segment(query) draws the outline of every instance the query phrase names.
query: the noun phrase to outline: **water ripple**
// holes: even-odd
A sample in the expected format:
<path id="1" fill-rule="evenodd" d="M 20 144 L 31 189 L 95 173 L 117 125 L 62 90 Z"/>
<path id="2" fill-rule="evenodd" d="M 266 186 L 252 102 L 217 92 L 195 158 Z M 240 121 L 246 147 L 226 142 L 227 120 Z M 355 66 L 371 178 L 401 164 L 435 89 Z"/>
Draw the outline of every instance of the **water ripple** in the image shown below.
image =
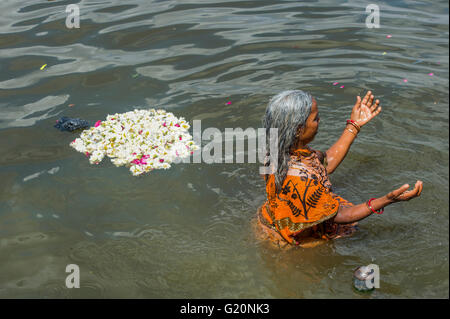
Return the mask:
<path id="1" fill-rule="evenodd" d="M 448 5 L 446 1 L 394 1 L 380 4 L 381 28 L 367 29 L 365 4 L 358 1 L 218 1 L 212 0 L 160 1 L 80 0 L 81 28 L 68 30 L 65 25 L 67 1 L 1 1 L 0 38 L 0 141 L 2 153 L 0 161 L 0 257 L 9 260 L 0 267 L 1 296 L 75 298 L 85 297 L 226 298 L 320 298 L 332 295 L 353 298 L 367 298 L 356 294 L 348 283 L 348 274 L 357 266 L 374 262 L 382 267 L 384 289 L 372 294 L 372 298 L 448 297 L 448 75 Z M 382 102 L 383 112 L 360 132 L 345 160 L 331 178 L 337 193 L 355 203 L 383 195 L 395 187 L 421 179 L 425 184 L 421 199 L 388 207 L 382 218 L 372 217 L 360 222 L 360 231 L 352 238 L 335 241 L 312 250 L 296 249 L 289 253 L 275 252 L 254 241 L 249 229 L 257 207 L 265 200 L 264 183 L 258 173 L 258 164 L 179 164 L 165 172 L 155 172 L 143 178 L 131 177 L 127 169 L 107 163 L 93 167 L 84 157 L 70 149 L 69 144 L 76 134 L 58 132 L 53 126 L 58 116 L 80 117 L 92 122 L 112 113 L 147 107 L 166 108 L 185 118 L 202 120 L 202 128 L 258 127 L 270 96 L 292 87 L 310 91 L 317 99 L 322 120 L 319 133 L 311 146 L 324 150 L 337 140 L 357 96 L 370 88 Z M 69 292 L 64 285 L 64 267 L 69 263 L 79 263 L 85 279 L 81 289 Z M 408 281 L 407 273 L 417 273 L 417 280 Z M 60 168 L 57 174 L 43 174 L 56 167 Z"/>

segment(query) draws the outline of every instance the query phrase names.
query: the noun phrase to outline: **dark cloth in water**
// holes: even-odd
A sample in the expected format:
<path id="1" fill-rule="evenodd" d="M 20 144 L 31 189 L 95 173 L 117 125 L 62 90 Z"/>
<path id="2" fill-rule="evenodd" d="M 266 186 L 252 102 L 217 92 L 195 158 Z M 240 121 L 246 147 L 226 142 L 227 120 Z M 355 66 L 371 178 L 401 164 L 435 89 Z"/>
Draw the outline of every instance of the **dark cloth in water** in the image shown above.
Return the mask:
<path id="1" fill-rule="evenodd" d="M 74 131 L 78 129 L 82 129 L 90 126 L 88 122 L 84 120 L 77 118 L 75 118 L 61 117 L 54 126 L 62 131 Z"/>

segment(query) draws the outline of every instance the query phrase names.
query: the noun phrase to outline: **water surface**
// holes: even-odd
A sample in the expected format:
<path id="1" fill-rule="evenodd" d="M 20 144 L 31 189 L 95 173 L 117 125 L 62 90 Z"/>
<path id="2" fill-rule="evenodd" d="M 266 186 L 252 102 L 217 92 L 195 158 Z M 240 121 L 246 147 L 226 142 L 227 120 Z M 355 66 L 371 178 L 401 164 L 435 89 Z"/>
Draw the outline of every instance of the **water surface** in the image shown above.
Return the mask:
<path id="1" fill-rule="evenodd" d="M 99 298 L 448 298 L 449 127 L 448 96 L 448 1 L 380 1 L 380 29 L 365 28 L 365 5 L 358 1 L 146 1 L 142 0 L 66 1 L 0 1 L 0 298 Z M 383 195 L 407 182 L 412 186 L 418 178 L 425 183 L 421 198 L 387 207 L 384 214 L 370 217 L 360 223 L 360 231 L 351 238 L 337 240 L 316 248 L 279 252 L 255 241 L 249 226 L 258 206 L 265 200 L 263 180 L 258 176 L 258 164 L 180 164 L 136 179 L 126 168 L 115 168 L 106 158 L 101 165 L 90 165 L 85 157 L 68 146 L 77 135 L 56 130 L 53 125 L 60 116 L 78 117 L 94 122 L 111 114 L 141 108 L 162 108 L 189 120 L 202 119 L 202 128 L 258 128 L 269 98 L 285 89 L 302 89 L 311 92 L 318 100 L 321 119 L 320 131 L 310 146 L 323 150 L 332 145 L 342 132 L 356 97 L 370 88 L 381 101 L 383 112 L 363 129 L 343 163 L 331 177 L 336 193 L 356 204 Z M 359 265 L 379 264 L 382 287 L 369 295 L 356 293 L 351 286 L 352 271 Z M 81 13 L 80 29 L 65 28 L 66 5 L 78 3 Z M 66 264 L 80 265 L 81 289 L 65 288 Z"/>

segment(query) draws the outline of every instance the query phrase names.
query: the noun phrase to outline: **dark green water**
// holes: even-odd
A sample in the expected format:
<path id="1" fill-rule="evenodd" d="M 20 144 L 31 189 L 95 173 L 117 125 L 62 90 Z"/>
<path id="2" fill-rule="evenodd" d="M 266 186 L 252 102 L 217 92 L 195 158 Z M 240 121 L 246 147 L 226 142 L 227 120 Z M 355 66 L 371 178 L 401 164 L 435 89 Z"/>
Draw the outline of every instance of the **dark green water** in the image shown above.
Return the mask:
<path id="1" fill-rule="evenodd" d="M 23 1 L 1 0 L 0 11 L 0 298 L 45 297 L 197 298 L 448 298 L 449 248 L 449 159 L 448 54 L 449 21 L 447 1 L 393 1 L 376 3 L 381 7 L 380 29 L 365 28 L 365 5 L 358 1 L 141 1 Z M 425 182 L 421 198 L 387 207 L 382 216 L 372 216 L 360 223 L 360 231 L 351 238 L 337 240 L 316 248 L 279 252 L 255 241 L 250 231 L 250 221 L 265 198 L 263 182 L 258 174 L 259 164 L 181 164 L 136 179 L 126 168 L 116 168 L 106 158 L 100 166 L 90 165 L 85 157 L 68 146 L 77 135 L 58 131 L 52 127 L 60 116 L 79 117 L 93 122 L 111 114 L 141 108 L 162 108 L 190 120 L 201 119 L 203 128 L 261 127 L 261 119 L 270 96 L 287 89 L 304 89 L 314 94 L 319 104 L 322 126 L 311 147 L 323 150 L 332 145 L 342 132 L 357 95 L 370 88 L 381 101 L 383 112 L 363 129 L 343 163 L 331 177 L 335 192 L 356 204 L 383 195 L 407 182 L 412 185 L 419 179 Z M 359 294 L 351 288 L 353 269 L 372 263 L 380 266 L 381 288 L 370 294 Z M 81 272 L 81 289 L 66 289 L 66 264 L 78 264 Z M 65 7 L 77 2 L 81 12 L 81 28 L 67 30 Z"/>

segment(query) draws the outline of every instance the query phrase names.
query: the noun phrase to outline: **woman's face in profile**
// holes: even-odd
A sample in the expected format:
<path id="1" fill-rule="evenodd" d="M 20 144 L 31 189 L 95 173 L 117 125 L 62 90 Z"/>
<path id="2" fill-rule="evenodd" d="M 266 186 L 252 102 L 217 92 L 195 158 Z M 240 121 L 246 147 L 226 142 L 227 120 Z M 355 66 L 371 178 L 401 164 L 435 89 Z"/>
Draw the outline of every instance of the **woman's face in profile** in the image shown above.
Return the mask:
<path id="1" fill-rule="evenodd" d="M 306 121 L 305 126 L 303 130 L 303 132 L 300 136 L 301 141 L 303 145 L 305 145 L 311 142 L 314 138 L 318 131 L 320 120 L 319 116 L 317 103 L 315 99 L 313 97 L 312 102 L 313 100 L 310 114 Z"/>

